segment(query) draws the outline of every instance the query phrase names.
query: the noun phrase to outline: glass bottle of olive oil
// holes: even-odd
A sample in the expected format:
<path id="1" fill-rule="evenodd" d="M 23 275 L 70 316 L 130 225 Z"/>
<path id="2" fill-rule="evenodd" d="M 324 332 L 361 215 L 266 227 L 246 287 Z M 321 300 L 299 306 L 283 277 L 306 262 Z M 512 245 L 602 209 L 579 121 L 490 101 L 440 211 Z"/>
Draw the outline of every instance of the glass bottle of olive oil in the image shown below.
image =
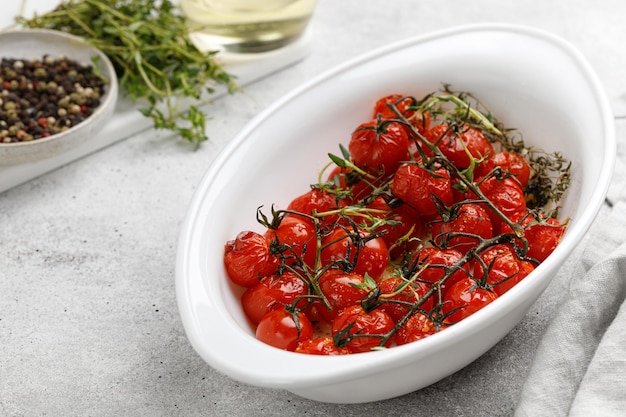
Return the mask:
<path id="1" fill-rule="evenodd" d="M 180 0 L 180 5 L 190 24 L 190 28 L 194 35 L 201 37 L 203 45 L 209 45 L 214 49 L 245 53 L 250 52 L 263 52 L 282 47 L 296 40 L 305 31 L 315 6 L 315 0 Z"/>

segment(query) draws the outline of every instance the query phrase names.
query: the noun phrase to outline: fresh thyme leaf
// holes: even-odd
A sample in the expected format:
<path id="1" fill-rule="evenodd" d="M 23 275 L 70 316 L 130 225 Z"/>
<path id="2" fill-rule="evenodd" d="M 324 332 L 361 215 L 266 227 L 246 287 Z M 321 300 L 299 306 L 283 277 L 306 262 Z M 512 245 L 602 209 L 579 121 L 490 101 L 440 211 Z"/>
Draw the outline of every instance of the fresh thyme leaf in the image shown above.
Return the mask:
<path id="1" fill-rule="evenodd" d="M 155 128 L 170 130 L 196 145 L 208 139 L 205 130 L 205 116 L 195 104 L 203 102 L 205 95 L 213 93 L 218 85 L 225 86 L 230 94 L 239 89 L 234 80 L 215 60 L 216 52 L 202 53 L 189 40 L 186 20 L 178 8 L 169 0 L 64 0 L 53 11 L 27 19 L 18 16 L 17 22 L 28 28 L 43 28 L 63 31 L 80 37 L 93 46 L 102 50 L 111 60 L 115 68 L 121 86 L 133 101 L 142 100 L 148 105 L 140 110 L 143 115 L 152 118 Z M 183 100 L 192 103 L 186 112 L 180 109 Z M 164 112 L 158 108 L 164 104 Z"/>
<path id="2" fill-rule="evenodd" d="M 333 154 L 329 153 L 328 155 L 331 160 L 337 165 L 342 168 L 345 168 L 346 166 L 346 160 L 339 157 Z M 346 149 L 342 147 L 342 150 Z M 348 159 L 350 158 L 345 158 Z"/>

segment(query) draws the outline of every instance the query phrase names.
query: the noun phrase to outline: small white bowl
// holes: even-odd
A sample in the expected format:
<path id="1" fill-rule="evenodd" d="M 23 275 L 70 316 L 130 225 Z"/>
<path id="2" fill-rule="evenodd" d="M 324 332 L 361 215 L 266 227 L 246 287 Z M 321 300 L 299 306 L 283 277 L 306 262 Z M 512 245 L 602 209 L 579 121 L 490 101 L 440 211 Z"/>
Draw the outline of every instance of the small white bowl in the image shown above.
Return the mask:
<path id="1" fill-rule="evenodd" d="M 556 272 L 590 227 L 605 197 L 612 174 L 616 147 L 613 120 L 608 101 L 594 72 L 579 52 L 567 43 L 551 34 L 529 28 L 509 25 L 491 24 L 461 27 L 421 36 L 369 53 L 320 76 L 279 100 L 248 124 L 210 165 L 194 196 L 180 236 L 176 273 L 177 298 L 183 324 L 191 344 L 209 365 L 232 378 L 252 385 L 285 389 L 304 397 L 324 402 L 351 403 L 375 401 L 402 395 L 432 384 L 471 363 L 505 336 L 521 319 L 550 282 Z M 527 144 L 549 151 L 559 151 L 572 162 L 572 182 L 560 215 L 571 218 L 566 235 L 551 256 L 522 282 L 488 306 L 453 327 L 418 342 L 375 352 L 332 357 L 298 354 L 277 349 L 257 341 L 241 310 L 238 290 L 229 283 L 223 267 L 224 243 L 243 229 L 263 231 L 255 222 L 255 210 L 259 205 L 285 207 L 291 198 L 306 191 L 327 159 L 327 152 L 338 153 L 338 142 L 346 144 L 353 129 L 369 117 L 374 100 L 386 94 L 397 93 L 418 96 L 440 89 L 443 82 L 457 90 L 472 92 L 507 126 L 521 131 Z"/>
<path id="2" fill-rule="evenodd" d="M 43 55 L 47 54 L 53 57 L 64 56 L 78 62 L 92 64 L 92 57 L 97 56 L 97 70 L 109 81 L 106 87 L 105 93 L 101 98 L 101 103 L 88 118 L 67 130 L 47 137 L 26 142 L 0 143 L 0 166 L 8 166 L 21 164 L 34 163 L 66 152 L 95 136 L 109 120 L 114 112 L 118 94 L 118 82 L 113 66 L 108 58 L 102 51 L 87 44 L 83 39 L 63 32 L 44 29 L 29 29 L 0 32 L 0 57 L 20 59 L 42 59 Z"/>

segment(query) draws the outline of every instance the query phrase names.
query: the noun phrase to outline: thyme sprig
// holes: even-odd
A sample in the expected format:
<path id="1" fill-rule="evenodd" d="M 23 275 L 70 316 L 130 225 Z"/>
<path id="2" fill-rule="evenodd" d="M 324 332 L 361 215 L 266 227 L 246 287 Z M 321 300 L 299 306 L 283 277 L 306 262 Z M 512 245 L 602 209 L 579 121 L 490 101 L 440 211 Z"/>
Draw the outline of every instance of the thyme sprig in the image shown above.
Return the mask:
<path id="1" fill-rule="evenodd" d="M 172 131 L 197 146 L 208 139 L 205 129 L 206 115 L 197 107 L 207 102 L 207 95 L 214 93 L 217 86 L 224 86 L 230 94 L 237 91 L 238 87 L 234 80 L 215 59 L 216 52 L 202 53 L 190 42 L 187 23 L 179 9 L 171 0 L 64 0 L 52 11 L 27 19 L 21 16 L 16 21 L 26 28 L 43 28 L 62 31 L 81 37 L 89 44 L 103 51 L 112 60 L 121 86 L 130 99 L 146 103 L 140 110 L 143 115 L 152 119 L 155 128 Z"/>

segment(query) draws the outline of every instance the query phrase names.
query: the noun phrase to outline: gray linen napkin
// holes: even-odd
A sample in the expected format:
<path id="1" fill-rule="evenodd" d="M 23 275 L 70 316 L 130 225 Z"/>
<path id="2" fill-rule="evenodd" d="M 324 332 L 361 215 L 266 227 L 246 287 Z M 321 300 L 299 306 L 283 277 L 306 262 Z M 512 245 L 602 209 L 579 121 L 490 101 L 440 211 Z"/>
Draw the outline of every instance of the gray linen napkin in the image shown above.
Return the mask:
<path id="1" fill-rule="evenodd" d="M 570 267 L 565 266 L 559 273 L 571 274 L 568 292 L 544 335 L 522 390 L 515 417 L 558 416 L 626 416 L 626 201 L 623 182 L 625 168 L 618 162 L 613 183 L 608 197 L 617 201 L 612 208 L 604 207 L 583 243 L 579 256 L 573 256 L 569 259 Z"/>

